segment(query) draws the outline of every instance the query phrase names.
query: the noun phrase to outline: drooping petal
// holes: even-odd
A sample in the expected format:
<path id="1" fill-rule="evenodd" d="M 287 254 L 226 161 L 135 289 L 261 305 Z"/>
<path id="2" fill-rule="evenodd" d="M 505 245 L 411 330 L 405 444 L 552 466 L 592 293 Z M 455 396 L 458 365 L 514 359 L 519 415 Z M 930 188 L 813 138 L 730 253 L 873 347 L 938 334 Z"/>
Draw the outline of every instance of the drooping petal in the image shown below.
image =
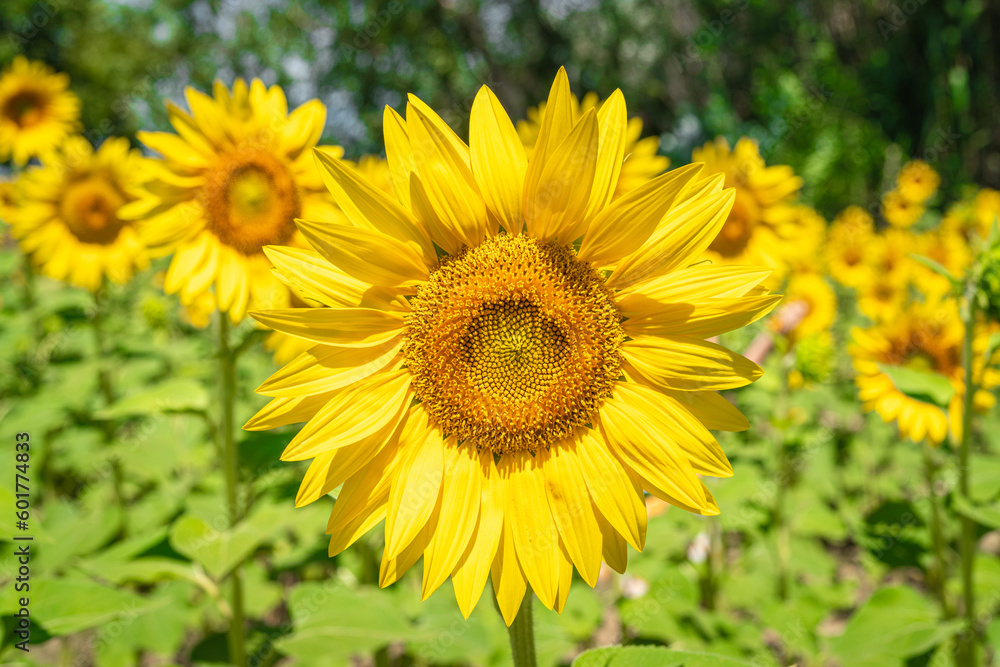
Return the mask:
<path id="1" fill-rule="evenodd" d="M 385 552 L 388 558 L 396 558 L 424 527 L 440 502 L 444 469 L 444 441 L 441 433 L 433 424 L 429 424 L 426 410 L 419 403 L 414 409 L 400 437 L 400 451 L 397 475 L 391 489 L 385 530 L 386 540 Z"/>
<path id="2" fill-rule="evenodd" d="M 468 618 L 481 596 L 499 546 L 504 523 L 503 498 L 499 476 L 490 450 L 484 449 L 479 454 L 479 463 L 483 476 L 481 486 L 481 499 L 476 528 L 467 550 L 458 563 L 452 576 L 452 581 L 457 602 L 463 615 Z"/>
<path id="3" fill-rule="evenodd" d="M 611 454 L 597 434 L 584 431 L 577 441 L 576 451 L 578 462 L 594 505 L 619 534 L 624 536 L 633 547 L 641 551 L 644 543 L 646 530 L 646 510 L 641 489 L 636 489 L 631 479 L 616 457 Z"/>
<path id="4" fill-rule="evenodd" d="M 444 468 L 447 472 L 442 482 L 441 519 L 424 552 L 424 565 L 422 599 L 426 598 L 443 583 L 453 571 L 469 546 L 478 520 L 480 504 L 482 497 L 482 482 L 486 472 L 483 468 L 481 459 L 474 447 L 465 442 L 460 446 L 452 436 L 445 444 Z"/>
<path id="5" fill-rule="evenodd" d="M 558 443 L 547 450 L 541 450 L 535 455 L 540 461 L 550 508 L 563 545 L 571 560 L 589 585 L 595 586 L 600 571 L 601 555 L 601 543 L 598 526 L 587 489 L 587 482 L 571 439 Z"/>

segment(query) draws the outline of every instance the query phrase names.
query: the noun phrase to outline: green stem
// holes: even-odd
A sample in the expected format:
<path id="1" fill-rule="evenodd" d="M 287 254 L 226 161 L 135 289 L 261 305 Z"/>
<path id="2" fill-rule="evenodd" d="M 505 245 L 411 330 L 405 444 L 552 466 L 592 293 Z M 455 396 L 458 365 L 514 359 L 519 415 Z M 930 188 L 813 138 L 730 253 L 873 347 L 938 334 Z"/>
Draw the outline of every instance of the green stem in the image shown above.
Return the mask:
<path id="1" fill-rule="evenodd" d="M 704 575 L 702 585 L 702 606 L 706 609 L 711 611 L 716 609 L 717 603 L 717 598 L 723 565 L 722 527 L 718 517 L 708 517 L 708 528 L 709 550 L 706 558 Z"/>
<path id="2" fill-rule="evenodd" d="M 971 281 L 962 306 L 962 317 L 965 329 L 962 348 L 962 358 L 965 387 L 963 398 L 962 429 L 959 451 L 959 492 L 963 498 L 968 498 L 969 488 L 968 478 L 972 431 L 973 400 L 977 389 L 973 375 L 973 346 L 976 318 L 975 284 Z M 976 546 L 975 523 L 963 514 L 961 518 L 961 538 L 960 547 L 963 608 L 966 625 L 964 632 L 958 637 L 959 649 L 956 655 L 956 664 L 965 667 L 975 667 L 977 659 L 974 577 L 974 559 Z"/>
<path id="3" fill-rule="evenodd" d="M 229 343 L 230 329 L 227 313 L 219 313 L 219 337 L 220 380 L 222 412 L 221 422 L 218 434 L 220 442 L 219 450 L 222 457 L 224 466 L 229 523 L 234 528 L 240 520 L 240 509 L 238 501 L 237 474 L 237 457 L 234 436 L 235 369 L 235 357 Z M 240 565 L 238 563 L 230 573 L 231 587 L 231 606 L 232 616 L 228 634 L 230 658 L 235 667 L 246 667 L 247 661 L 244 628 L 243 593 Z"/>
<path id="4" fill-rule="evenodd" d="M 113 346 L 108 346 L 108 335 L 105 328 L 106 285 L 102 285 L 94 294 L 94 309 L 91 323 L 94 336 L 95 352 L 97 357 L 99 390 L 103 399 L 104 407 L 109 407 L 115 402 L 115 394 L 112 376 L 107 360 L 112 356 Z M 112 451 L 111 461 L 113 488 L 119 504 L 123 505 L 126 501 L 123 490 L 123 476 L 119 456 Z M 105 442 L 109 445 L 114 442 L 117 430 L 114 420 L 108 420 L 101 423 Z"/>
<path id="5" fill-rule="evenodd" d="M 925 480 L 928 487 L 929 499 L 931 506 L 931 531 L 934 566 L 928 573 L 929 583 L 937 596 L 941 607 L 943 617 L 946 619 L 951 617 L 945 585 L 947 571 L 946 566 L 940 503 L 935 487 L 936 481 L 936 464 L 932 447 L 925 440 L 924 447 L 924 460 Z"/>
<path id="6" fill-rule="evenodd" d="M 786 432 L 789 413 L 788 400 L 789 391 L 788 380 L 788 372 L 792 369 L 786 354 L 786 359 L 783 360 L 779 392 L 776 402 L 776 413 L 781 422 L 778 430 L 776 458 L 777 480 L 774 509 L 774 518 L 776 534 L 777 578 L 777 594 L 780 600 L 786 600 L 788 596 L 788 570 L 790 559 L 790 533 L 785 510 L 787 486 L 789 482 L 787 455 Z"/>
<path id="7" fill-rule="evenodd" d="M 517 614 L 508 630 L 513 659 L 513 667 L 536 667 L 536 658 L 532 607 L 533 597 L 532 591 L 528 590 L 524 596 Z"/>

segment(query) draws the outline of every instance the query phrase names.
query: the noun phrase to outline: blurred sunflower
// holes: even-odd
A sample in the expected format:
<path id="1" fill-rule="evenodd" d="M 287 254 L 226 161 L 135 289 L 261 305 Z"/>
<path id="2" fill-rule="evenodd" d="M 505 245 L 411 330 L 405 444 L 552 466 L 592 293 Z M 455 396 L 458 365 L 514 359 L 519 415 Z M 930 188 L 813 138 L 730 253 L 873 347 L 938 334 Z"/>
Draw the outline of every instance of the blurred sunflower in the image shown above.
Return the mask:
<path id="1" fill-rule="evenodd" d="M 667 169 L 671 163 L 668 157 L 658 155 L 660 142 L 659 137 L 653 136 L 642 138 L 643 121 L 640 117 L 629 118 L 625 130 L 625 139 L 624 162 L 621 166 L 613 200 L 644 184 Z M 547 104 L 543 102 L 536 107 L 529 108 L 527 112 L 528 119 L 517 122 L 517 131 L 530 158 L 536 144 Z M 595 92 L 588 92 L 580 102 L 574 94 L 571 98 L 572 116 L 574 122 L 578 121 L 585 112 L 590 109 L 600 110 L 603 103 Z"/>
<path id="2" fill-rule="evenodd" d="M 873 273 L 866 282 L 858 286 L 858 309 L 872 321 L 878 322 L 890 320 L 898 316 L 909 300 L 909 282 L 898 280 L 889 275 Z"/>
<path id="3" fill-rule="evenodd" d="M 725 175 L 725 186 L 735 188 L 735 203 L 721 232 L 714 240 L 706 254 L 709 258 L 726 263 L 763 265 L 776 271 L 771 280 L 780 280 L 785 269 L 784 260 L 788 250 L 777 231 L 778 227 L 786 228 L 798 212 L 795 207 L 787 206 L 795 197 L 803 182 L 787 165 L 766 166 L 756 143 L 747 137 L 741 138 L 732 150 L 724 138 L 720 137 L 691 152 L 693 162 L 705 162 L 705 174 L 720 173 Z"/>
<path id="4" fill-rule="evenodd" d="M 342 162 L 355 169 L 358 176 L 388 195 L 393 195 L 393 186 L 387 162 L 382 158 L 375 156 L 364 156 L 355 164 L 346 160 Z M 286 334 L 280 331 L 273 331 L 265 341 L 265 347 L 273 352 L 275 363 L 283 366 L 315 345 L 311 341 L 295 336 Z M 309 293 L 298 291 L 293 283 L 288 283 L 291 292 L 289 306 L 293 308 L 320 307 L 323 303 L 312 298 Z M 352 302 L 344 305 L 354 305 Z M 342 279 L 347 280 L 345 275 Z M 360 282 L 357 287 L 361 287 Z"/>
<path id="5" fill-rule="evenodd" d="M 148 267 L 148 255 L 132 223 L 120 217 L 120 208 L 135 199 L 131 191 L 147 162 L 138 150 L 131 150 L 127 138 L 109 138 L 95 151 L 87 140 L 74 135 L 49 154 L 46 164 L 25 172 L 20 181 L 20 208 L 13 221 L 12 234 L 44 275 L 95 291 L 101 287 L 104 277 L 120 284 L 127 282 L 135 271 Z"/>
<path id="6" fill-rule="evenodd" d="M 967 243 L 959 234 L 950 232 L 943 229 L 938 229 L 921 235 L 914 240 L 914 253 L 932 260 L 947 269 L 952 276 L 963 276 L 972 262 L 972 253 Z M 952 290 L 952 281 L 919 262 L 914 261 L 912 272 L 912 282 L 921 293 L 934 297 L 947 295 Z"/>
<path id="7" fill-rule="evenodd" d="M 248 86 L 238 78 L 231 91 L 217 80 L 211 97 L 189 87 L 185 92 L 191 114 L 167 102 L 170 121 L 177 133 L 139 132 L 140 141 L 164 156 L 154 164 L 139 200 L 129 205 L 123 214 L 143 221 L 140 230 L 151 249 L 162 255 L 174 253 L 164 284 L 168 294 L 180 293 L 182 305 L 189 305 L 214 286 L 215 303 L 235 324 L 242 320 L 248 308 L 288 306 L 290 291 L 274 276 L 262 249 L 267 244 L 305 245 L 293 222 L 296 217 L 331 218 L 338 214 L 316 169 L 310 149 L 316 146 L 324 127 L 326 108 L 317 100 L 311 100 L 289 113 L 284 93 L 278 85 L 267 89 L 257 78 Z M 342 150 L 329 148 L 338 158 Z"/>
<path id="8" fill-rule="evenodd" d="M 785 211 L 780 215 L 781 221 L 774 227 L 780 242 L 780 250 L 781 260 L 790 275 L 813 274 L 826 274 L 826 255 L 822 250 L 826 246 L 827 224 L 824 218 L 813 207 L 803 204 L 791 204 L 780 207 Z M 772 276 L 769 286 L 776 287 L 777 283 Z"/>
<path id="9" fill-rule="evenodd" d="M 922 204 L 908 199 L 896 189 L 884 194 L 882 201 L 883 215 L 890 225 L 899 228 L 908 228 L 917 222 L 923 215 L 926 209 Z"/>
<path id="10" fill-rule="evenodd" d="M 940 178 L 936 171 L 925 162 L 921 160 L 913 160 L 906 163 L 899 172 L 896 189 L 901 197 L 910 202 L 921 205 L 935 194 L 940 184 Z"/>
<path id="11" fill-rule="evenodd" d="M 869 265 L 872 272 L 877 278 L 900 284 L 906 284 L 911 278 L 914 262 L 910 255 L 914 251 L 915 237 L 909 231 L 898 229 L 888 229 L 883 233 L 875 236 L 871 239 L 870 246 Z"/>
<path id="12" fill-rule="evenodd" d="M 824 250 L 830 275 L 839 283 L 848 287 L 859 287 L 869 280 L 871 273 L 871 242 L 874 236 L 874 221 L 864 209 L 851 205 L 837 216 L 829 229 L 828 240 Z"/>
<path id="13" fill-rule="evenodd" d="M 821 275 L 813 273 L 794 275 L 789 281 L 785 290 L 784 299 L 786 304 L 802 303 L 805 307 L 803 316 L 796 326 L 788 332 L 789 338 L 794 341 L 828 332 L 832 326 L 836 316 L 837 306 L 836 297 L 833 290 Z M 771 321 L 772 330 L 781 325 L 776 319 Z"/>
<path id="14" fill-rule="evenodd" d="M 852 331 L 853 343 L 849 349 L 856 372 L 856 382 L 864 410 L 875 410 L 885 422 L 896 421 L 901 435 L 917 442 L 925 439 L 938 445 L 947 437 L 950 425 L 953 433 L 960 428 L 962 395 L 964 391 L 961 351 L 964 329 L 953 300 L 942 302 L 914 303 L 895 317 L 869 329 L 856 328 Z M 892 378 L 893 368 L 940 375 L 950 383 L 954 391 L 946 411 L 929 400 L 924 401 L 899 389 Z M 995 369 L 987 368 L 983 359 L 988 337 L 981 334 L 974 345 L 979 360 L 973 372 L 982 388 L 973 399 L 977 411 L 989 409 L 996 400 L 988 390 L 997 385 L 998 377 Z"/>
<path id="15" fill-rule="evenodd" d="M 17 178 L 8 180 L 0 180 L 0 222 L 12 224 L 16 212 L 19 208 L 19 204 L 21 196 L 19 190 L 19 181 Z"/>
<path id="16" fill-rule="evenodd" d="M 69 78 L 65 73 L 57 73 L 45 64 L 37 61 L 28 61 L 24 56 L 16 56 L 0 77 L 0 162 L 12 158 L 17 165 L 24 165 L 33 157 L 41 156 L 60 145 L 63 140 L 77 130 L 80 106 L 79 99 L 68 90 Z"/>
<path id="17" fill-rule="evenodd" d="M 699 179 L 700 164 L 672 170 L 612 202 L 625 149 L 627 117 L 623 95 L 617 90 L 601 108 L 575 116 L 566 72 L 560 69 L 551 90 L 531 160 L 497 97 L 484 86 L 473 103 L 468 146 L 422 101 L 411 95 L 404 119 L 388 107 L 385 112 L 386 153 L 396 197 L 386 195 L 339 159 L 316 153 L 334 197 L 352 223 L 298 221 L 300 228 L 319 253 L 269 247 L 279 274 L 325 308 L 286 309 L 253 314 L 263 324 L 315 344 L 258 389 L 275 398 L 244 427 L 258 430 L 307 421 L 283 453 L 283 460 L 312 460 L 296 502 L 309 504 L 343 483 L 328 525 L 333 556 L 384 519 L 386 536 L 379 585 L 390 585 L 423 555 L 423 596 L 428 596 L 451 576 L 460 609 L 468 617 L 490 574 L 503 617 L 510 624 L 529 585 L 544 605 L 562 611 L 575 568 L 593 586 L 603 561 L 622 572 L 628 543 L 641 550 L 647 523 L 642 489 L 688 511 L 712 516 L 719 508 L 697 475 L 730 476 L 731 467 L 708 429 L 743 430 L 747 420 L 715 391 L 746 385 L 761 375 L 760 367 L 705 338 L 758 319 L 780 298 L 762 293 L 763 269 L 693 265 L 723 224 L 734 197 L 717 178 Z M 351 293 L 357 305 L 349 308 L 329 295 Z"/>

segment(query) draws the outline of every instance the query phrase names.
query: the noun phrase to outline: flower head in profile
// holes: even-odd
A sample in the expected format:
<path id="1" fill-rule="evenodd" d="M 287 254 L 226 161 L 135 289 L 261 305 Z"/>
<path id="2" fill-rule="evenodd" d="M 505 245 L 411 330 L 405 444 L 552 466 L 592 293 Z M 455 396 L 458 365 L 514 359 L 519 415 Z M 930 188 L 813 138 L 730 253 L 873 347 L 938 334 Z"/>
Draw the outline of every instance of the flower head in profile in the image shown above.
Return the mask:
<path id="1" fill-rule="evenodd" d="M 791 204 L 802 185 L 802 179 L 787 165 L 766 166 L 757 143 L 743 136 L 732 149 L 724 137 L 719 137 L 692 152 L 692 161 L 705 163 L 705 174 L 720 173 L 724 175 L 726 186 L 735 189 L 735 201 L 724 227 L 711 244 L 707 256 L 716 261 L 739 264 L 744 263 L 764 265 L 776 271 L 779 280 L 785 268 L 784 258 L 788 250 L 778 231 L 779 227 L 786 227 L 800 212 Z"/>
<path id="2" fill-rule="evenodd" d="M 620 170 L 613 199 L 618 197 L 644 184 L 667 169 L 670 164 L 669 158 L 658 154 L 660 142 L 659 137 L 655 136 L 642 137 L 643 123 L 640 117 L 629 118 L 625 130 L 625 158 Z M 542 102 L 536 107 L 529 108 L 527 113 L 528 119 L 517 122 L 517 130 L 529 157 L 536 144 L 545 113 L 546 103 Z M 581 101 L 574 95 L 570 98 L 574 123 L 589 109 L 600 110 L 603 103 L 595 92 L 588 92 Z"/>
<path id="3" fill-rule="evenodd" d="M 127 208 L 126 215 L 142 220 L 141 233 L 156 254 L 174 254 L 165 279 L 165 291 L 179 294 L 185 307 L 206 299 L 200 295 L 212 289 L 216 306 L 238 324 L 249 308 L 288 306 L 291 292 L 272 272 L 262 247 L 272 244 L 303 246 L 304 242 L 293 221 L 297 217 L 328 219 L 338 215 L 313 162 L 312 150 L 317 144 L 325 123 L 326 107 L 313 99 L 289 113 L 284 92 L 277 86 L 268 88 L 256 78 L 249 86 L 239 78 L 231 89 L 216 81 L 212 97 L 188 87 L 185 92 L 190 114 L 170 102 L 167 106 L 170 121 L 176 132 L 139 132 L 140 140 L 164 157 L 153 164 L 139 200 Z M 341 149 L 330 149 L 338 157 Z"/>
<path id="4" fill-rule="evenodd" d="M 33 157 L 42 156 L 62 143 L 65 138 L 77 131 L 80 106 L 79 100 L 69 89 L 69 77 L 63 73 L 56 73 L 44 63 L 28 60 L 22 56 L 16 56 L 13 61 L 0 76 L 0 162 L 12 158 L 17 165 L 24 165 Z"/>
<path id="5" fill-rule="evenodd" d="M 856 328 L 852 331 L 853 343 L 849 349 L 856 372 L 856 384 L 865 410 L 875 411 L 887 422 L 896 422 L 902 436 L 917 442 L 925 440 L 938 445 L 951 433 L 957 436 L 961 428 L 962 398 L 964 391 L 961 351 L 964 329 L 954 300 L 912 303 L 893 318 L 867 329 Z M 984 330 L 977 333 L 973 346 L 976 357 L 973 374 L 980 389 L 974 397 L 974 407 L 981 412 L 989 409 L 996 401 L 990 390 L 1000 382 L 1000 374 L 989 365 L 996 362 L 984 359 L 989 337 Z M 945 392 L 915 392 L 914 387 L 935 387 L 935 377 Z"/>
<path id="6" fill-rule="evenodd" d="M 720 512 L 698 475 L 729 476 L 733 470 L 709 429 L 744 430 L 748 422 L 716 391 L 747 385 L 761 374 L 759 366 L 705 338 L 756 321 L 779 300 L 758 286 L 768 272 L 757 268 L 708 266 L 696 263 L 725 221 L 733 196 L 718 177 L 702 178 L 700 164 L 677 168 L 613 200 L 625 153 L 627 118 L 624 98 L 618 90 L 600 107 L 575 116 L 567 76 L 562 69 L 555 79 L 530 160 L 501 102 L 484 86 L 473 102 L 468 145 L 428 105 L 411 95 L 404 118 L 388 107 L 383 121 L 393 197 L 329 154 L 317 153 L 331 192 L 351 223 L 299 220 L 298 225 L 315 250 L 269 247 L 277 271 L 301 293 L 326 306 L 253 313 L 269 327 L 314 344 L 262 385 L 259 392 L 274 397 L 245 427 L 256 430 L 306 421 L 282 455 L 285 460 L 311 460 L 296 503 L 313 502 L 342 484 L 328 526 L 331 556 L 340 552 L 384 519 L 385 541 L 379 584 L 392 584 L 422 556 L 425 598 L 451 576 L 462 613 L 469 615 L 490 575 L 504 617 L 510 624 L 529 586 L 547 608 L 563 609 L 575 568 L 593 586 L 603 561 L 622 572 L 627 544 L 641 550 L 647 528 L 643 490 L 698 515 Z"/>
<path id="7" fill-rule="evenodd" d="M 50 153 L 45 164 L 27 171 L 18 182 L 19 202 L 18 211 L 12 221 L 12 233 L 44 275 L 95 291 L 100 288 L 105 277 L 118 284 L 127 283 L 135 271 L 146 268 L 149 263 L 148 255 L 133 224 L 120 215 L 122 207 L 135 199 L 132 191 L 147 161 L 138 150 L 130 149 L 128 139 L 108 138 L 96 151 L 83 137 L 73 136 Z"/>

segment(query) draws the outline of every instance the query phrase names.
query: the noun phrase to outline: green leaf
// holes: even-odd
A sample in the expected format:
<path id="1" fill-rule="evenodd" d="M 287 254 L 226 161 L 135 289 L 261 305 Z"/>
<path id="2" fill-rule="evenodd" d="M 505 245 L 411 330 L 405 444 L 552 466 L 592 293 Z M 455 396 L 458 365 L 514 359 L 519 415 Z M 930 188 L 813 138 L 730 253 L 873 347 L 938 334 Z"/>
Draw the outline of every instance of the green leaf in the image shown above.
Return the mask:
<path id="1" fill-rule="evenodd" d="M 1000 528 L 1000 503 L 994 503 L 991 505 L 973 505 L 967 498 L 957 493 L 954 497 L 954 505 L 957 512 L 962 515 L 978 523 L 991 528 Z"/>
<path id="2" fill-rule="evenodd" d="M 132 593 L 104 586 L 85 579 L 55 579 L 31 582 L 32 619 L 40 623 L 50 634 L 59 636 L 71 634 L 106 623 L 119 617 L 134 614 L 143 602 L 140 597 Z"/>
<path id="3" fill-rule="evenodd" d="M 391 596 L 382 591 L 365 588 L 350 591 L 340 580 L 332 579 L 324 583 L 307 583 L 294 588 L 289 597 L 289 610 L 295 629 L 293 633 L 275 642 L 275 649 L 310 664 L 347 664 L 350 656 L 372 652 L 394 641 L 409 641 L 426 638 L 414 630 L 401 611 L 393 604 Z M 322 662 L 316 663 L 315 656 L 323 656 Z"/>
<path id="4" fill-rule="evenodd" d="M 830 640 L 832 650 L 844 665 L 889 667 L 902 664 L 905 659 L 922 654 L 954 634 L 962 625 L 961 621 L 942 622 L 935 604 L 909 587 L 889 587 L 876 592 L 851 618 L 843 634 Z"/>
<path id="5" fill-rule="evenodd" d="M 920 263 L 937 273 L 951 280 L 955 280 L 948 269 L 936 261 L 928 257 L 916 254 L 911 254 L 910 257 Z"/>
<path id="6" fill-rule="evenodd" d="M 244 560 L 266 541 L 274 536 L 279 517 L 272 506 L 263 511 L 259 511 L 233 528 L 218 530 L 202 517 L 187 515 L 172 525 L 169 541 L 172 547 L 178 552 L 202 564 L 210 575 L 217 580 L 222 578 L 238 564 Z M 220 519 L 224 520 L 223 515 L 219 514 Z"/>
<path id="7" fill-rule="evenodd" d="M 189 378 L 175 378 L 139 393 L 123 398 L 110 407 L 95 412 L 94 417 L 98 419 L 107 420 L 129 417 L 149 415 L 172 411 L 203 410 L 209 406 L 209 394 L 199 382 Z"/>
<path id="8" fill-rule="evenodd" d="M 931 403 L 943 408 L 947 408 L 954 393 L 954 388 L 946 377 L 934 372 L 917 370 L 900 366 L 884 364 L 878 364 L 880 371 L 886 374 L 898 390 L 910 397 L 920 401 Z"/>
<path id="9" fill-rule="evenodd" d="M 572 663 L 572 667 L 751 667 L 753 663 L 726 656 L 703 652 L 674 650 L 662 647 L 646 646 L 613 646 L 592 649 L 580 654 Z"/>

